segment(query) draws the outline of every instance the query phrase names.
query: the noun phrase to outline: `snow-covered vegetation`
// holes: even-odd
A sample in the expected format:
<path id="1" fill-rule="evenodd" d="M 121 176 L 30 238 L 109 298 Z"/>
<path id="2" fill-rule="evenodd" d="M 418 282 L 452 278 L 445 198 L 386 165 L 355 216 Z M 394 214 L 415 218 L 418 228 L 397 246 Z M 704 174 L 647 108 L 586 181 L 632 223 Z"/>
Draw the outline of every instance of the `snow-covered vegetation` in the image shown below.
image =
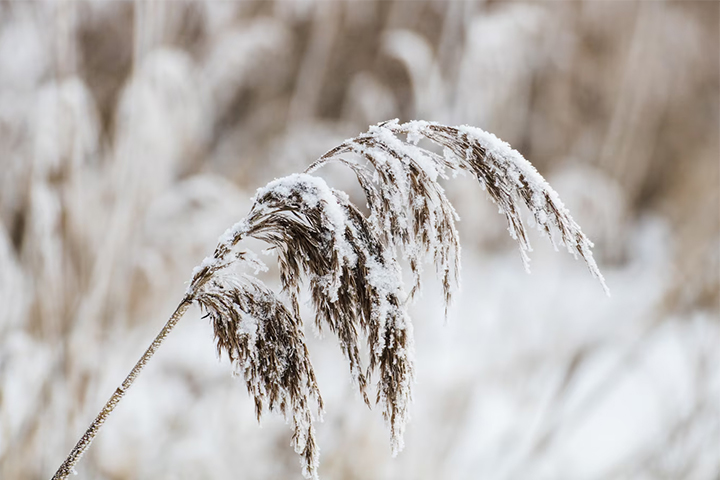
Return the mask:
<path id="1" fill-rule="evenodd" d="M 81 478 L 299 478 L 301 471 L 291 445 L 304 454 L 313 435 L 321 450 L 320 477 L 327 478 L 674 478 L 713 479 L 720 473 L 720 312 L 718 306 L 720 239 L 718 5 L 710 2 L 654 3 L 364 2 L 12 2 L 0 4 L 0 372 L 0 478 L 48 478 L 176 306 L 203 272 L 218 237 L 227 244 L 270 218 L 267 208 L 287 199 L 322 217 L 330 246 L 319 271 L 288 263 L 292 252 L 273 249 L 284 262 L 250 253 L 268 245 L 250 240 L 234 248 L 250 269 L 219 272 L 186 314 L 124 398 L 78 466 Z M 413 317 L 414 355 L 412 405 L 406 410 L 410 390 L 380 390 L 379 413 L 363 407 L 372 391 L 364 366 L 375 365 L 382 383 L 383 349 L 364 348 L 333 328 L 341 311 L 322 317 L 334 337 L 322 339 L 312 331 L 315 309 L 340 303 L 355 291 L 339 276 L 372 251 L 364 226 L 385 242 L 398 237 L 397 257 L 372 261 L 364 276 L 386 298 L 368 299 L 367 327 L 398 305 L 391 300 L 402 267 L 413 304 L 401 305 L 395 318 Z M 507 140 L 545 176 L 595 244 L 594 255 L 614 295 L 609 300 L 584 268 L 540 238 L 546 227 L 566 225 L 564 207 L 534 169 L 486 132 L 411 121 L 420 118 L 451 125 L 474 124 Z M 321 399 L 325 414 L 310 436 L 296 430 L 315 414 L 292 393 L 268 390 L 261 369 L 245 389 L 232 370 L 248 379 L 249 340 L 270 334 L 286 347 L 278 361 L 299 366 L 291 388 Z M 398 189 L 377 187 L 393 171 L 392 152 L 411 157 L 424 182 Z M 499 159 L 500 184 L 482 178 L 498 173 L 461 165 L 474 154 L 443 143 L 446 134 Z M 588 260 L 585 238 L 560 230 L 553 234 Z M 295 416 L 263 416 L 260 429 L 254 415 L 258 399 Z M 252 318 L 275 311 L 278 328 L 270 332 Z M 218 336 L 233 314 L 242 336 Z M 463 246 L 461 289 L 453 290 L 460 242 Z M 422 188 L 433 201 L 417 203 L 407 188 Z M 407 211 L 421 211 L 429 223 L 416 225 Z M 278 239 L 262 227 L 255 236 L 272 244 Z M 365 134 L 366 126 L 397 116 L 402 122 L 379 124 Z M 524 272 L 531 240 L 533 274 Z M 380 412 L 390 419 L 392 447 Z M 457 227 L 437 221 L 459 215 Z M 439 275 L 421 271 L 428 260 Z M 513 197 L 526 206 L 508 209 Z M 310 474 L 316 457 L 305 458 Z"/>

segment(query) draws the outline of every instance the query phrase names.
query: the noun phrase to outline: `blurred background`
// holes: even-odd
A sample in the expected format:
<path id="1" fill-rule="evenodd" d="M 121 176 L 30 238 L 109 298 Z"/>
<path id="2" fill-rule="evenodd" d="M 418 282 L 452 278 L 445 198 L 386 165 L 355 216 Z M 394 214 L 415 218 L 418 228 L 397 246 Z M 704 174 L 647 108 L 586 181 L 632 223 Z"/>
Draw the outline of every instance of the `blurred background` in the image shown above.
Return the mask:
<path id="1" fill-rule="evenodd" d="M 211 252 L 220 233 L 246 214 L 253 191 L 273 178 L 299 171 L 327 150 L 377 122 L 395 117 L 474 125 L 496 134 L 519 150 L 548 179 L 592 240 L 613 296 L 608 299 L 582 263 L 534 238 L 533 273 L 527 276 L 501 214 L 468 177 L 445 184 L 462 219 L 463 289 L 445 324 L 439 291 L 431 281 L 412 311 L 416 334 L 416 385 L 405 451 L 391 459 L 388 434 L 378 411 L 369 411 L 355 392 L 336 341 L 306 333 L 328 413 L 317 427 L 323 479 L 720 479 L 720 98 L 720 3 L 703 1 L 525 2 L 477 1 L 60 1 L 0 1 L 0 478 L 48 479 L 180 301 L 192 268 Z M 80 479 L 301 479 L 298 459 L 290 446 L 291 430 L 280 417 L 267 416 L 259 428 L 243 382 L 215 352 L 211 329 L 196 308 L 185 317 L 128 394 L 79 465 Z M 357 188 L 349 172 L 327 171 L 329 182 L 343 189 Z"/>

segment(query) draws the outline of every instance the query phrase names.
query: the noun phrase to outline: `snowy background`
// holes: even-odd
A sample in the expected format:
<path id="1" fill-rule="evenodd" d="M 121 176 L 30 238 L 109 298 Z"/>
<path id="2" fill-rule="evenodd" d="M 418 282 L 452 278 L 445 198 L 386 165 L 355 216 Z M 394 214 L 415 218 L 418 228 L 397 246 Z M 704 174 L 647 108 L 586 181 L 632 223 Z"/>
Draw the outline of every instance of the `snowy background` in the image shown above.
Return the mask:
<path id="1" fill-rule="evenodd" d="M 458 224 L 463 247 L 462 291 L 445 324 L 439 286 L 428 279 L 424 295 L 412 309 L 416 338 L 416 385 L 404 452 L 391 459 L 388 432 L 378 411 L 369 411 L 355 391 L 336 340 L 306 334 L 328 414 L 317 429 L 323 479 L 717 479 L 720 475 L 720 5 L 716 2 L 505 2 L 337 1 L 81 2 L 0 2 L 0 478 L 48 479 L 179 302 L 194 267 L 212 250 L 220 233 L 246 214 L 254 190 L 276 177 L 300 171 L 327 150 L 386 118 L 421 119 L 482 127 L 512 144 L 547 178 L 591 239 L 613 297 L 608 299 L 584 266 L 535 235 L 531 275 L 527 275 L 501 215 L 474 182 L 459 177 L 445 185 L 463 221 Z M 232 377 L 229 362 L 217 358 L 209 324 L 195 308 L 183 320 L 109 420 L 78 468 L 81 479 L 300 479 L 299 462 L 290 445 L 291 430 L 280 417 L 266 417 L 259 427 L 242 379 Z M 341 189 L 357 188 L 348 172 L 328 170 L 328 182 Z"/>

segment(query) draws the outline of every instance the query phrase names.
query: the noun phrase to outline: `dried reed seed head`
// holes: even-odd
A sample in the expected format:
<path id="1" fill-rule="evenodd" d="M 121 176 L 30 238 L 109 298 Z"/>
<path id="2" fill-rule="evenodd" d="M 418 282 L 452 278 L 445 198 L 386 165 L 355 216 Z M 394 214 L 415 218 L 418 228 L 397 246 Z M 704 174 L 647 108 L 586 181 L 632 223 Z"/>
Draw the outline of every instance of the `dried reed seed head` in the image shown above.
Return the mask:
<path id="1" fill-rule="evenodd" d="M 442 281 L 446 311 L 459 278 L 460 245 L 455 225 L 458 216 L 438 181 L 449 171 L 465 170 L 473 174 L 506 216 L 510 235 L 517 240 L 526 268 L 530 246 L 520 212 L 523 203 L 554 244 L 554 232 L 570 251 L 581 256 L 608 291 L 592 257 L 591 243 L 570 216 L 555 192 L 524 157 L 493 135 L 472 127 L 450 127 L 433 123 L 390 121 L 371 127 L 369 131 L 329 151 L 305 171 L 312 172 L 331 161 L 346 165 L 354 172 L 364 192 L 370 212 L 367 218 L 350 202 L 346 193 L 329 188 L 322 179 L 305 172 L 278 179 L 258 190 L 248 216 L 223 234 L 215 251 L 195 271 L 187 294 L 204 308 L 212 320 L 219 353 L 224 352 L 244 375 L 249 391 L 255 401 L 258 419 L 265 409 L 280 411 L 294 422 L 293 446 L 301 456 L 305 476 L 316 478 L 318 454 L 314 438 L 313 417 L 309 405 L 313 399 L 322 411 L 322 402 L 302 334 L 299 301 L 302 280 L 306 278 L 318 328 L 328 327 L 337 337 L 356 384 L 368 406 L 367 384 L 374 372 L 379 371 L 376 399 L 390 428 L 393 455 L 402 449 L 413 375 L 413 335 L 407 304 L 421 287 L 422 264 L 431 261 Z M 282 289 L 281 297 L 251 276 L 235 277 L 217 273 L 235 261 L 262 268 L 249 252 L 234 253 L 234 246 L 247 236 L 266 241 L 277 254 Z M 406 294 L 398 259 L 407 259 L 413 275 L 413 286 Z M 424 137 L 444 148 L 443 156 L 416 145 Z M 367 370 L 362 366 L 360 337 L 364 337 L 370 355 Z"/>

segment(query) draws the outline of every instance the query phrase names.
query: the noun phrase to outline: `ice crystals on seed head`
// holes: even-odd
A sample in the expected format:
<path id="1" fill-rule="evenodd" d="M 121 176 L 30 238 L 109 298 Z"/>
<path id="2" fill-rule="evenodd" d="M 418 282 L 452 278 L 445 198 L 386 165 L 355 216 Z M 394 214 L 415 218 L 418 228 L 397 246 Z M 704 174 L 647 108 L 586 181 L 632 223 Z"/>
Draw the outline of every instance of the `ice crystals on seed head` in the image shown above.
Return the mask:
<path id="1" fill-rule="evenodd" d="M 460 247 L 455 221 L 459 218 L 438 181 L 448 172 L 473 175 L 507 219 L 509 235 L 517 241 L 524 266 L 529 267 L 530 245 L 520 211 L 527 207 L 535 224 L 546 233 L 552 243 L 556 236 L 572 254 L 581 256 L 607 292 L 606 284 L 593 258 L 591 244 L 553 190 L 531 164 L 507 144 L 488 132 L 469 126 L 454 127 L 420 121 L 402 124 L 394 120 L 376 125 L 325 154 L 304 172 L 277 179 L 257 191 L 249 215 L 221 235 L 216 251 L 195 269 L 187 296 L 200 304 L 212 321 L 219 352 L 227 355 L 242 375 L 255 402 L 258 417 L 266 410 L 279 411 L 293 426 L 293 446 L 301 456 L 304 476 L 317 479 L 318 451 L 314 435 L 314 403 L 320 416 L 323 405 L 304 341 L 299 303 L 301 282 L 306 280 L 318 329 L 327 328 L 337 336 L 354 382 L 369 406 L 367 384 L 377 375 L 376 400 L 390 429 L 392 454 L 400 452 L 411 398 L 414 353 L 413 328 L 407 309 L 411 299 L 421 290 L 422 264 L 431 261 L 442 284 L 446 310 L 459 283 Z M 234 252 L 238 243 L 247 236 L 267 242 L 277 255 L 281 292 L 274 292 L 254 277 L 218 273 L 238 260 L 259 272 L 264 266 L 251 251 Z M 338 162 L 353 171 L 364 193 L 369 214 L 365 217 L 344 192 L 330 188 L 322 178 L 310 174 L 329 162 Z M 413 284 L 406 293 L 399 260 L 409 263 Z M 418 145 L 423 137 L 442 148 L 442 156 Z M 369 348 L 369 364 L 364 367 L 359 350 L 363 339 Z"/>

